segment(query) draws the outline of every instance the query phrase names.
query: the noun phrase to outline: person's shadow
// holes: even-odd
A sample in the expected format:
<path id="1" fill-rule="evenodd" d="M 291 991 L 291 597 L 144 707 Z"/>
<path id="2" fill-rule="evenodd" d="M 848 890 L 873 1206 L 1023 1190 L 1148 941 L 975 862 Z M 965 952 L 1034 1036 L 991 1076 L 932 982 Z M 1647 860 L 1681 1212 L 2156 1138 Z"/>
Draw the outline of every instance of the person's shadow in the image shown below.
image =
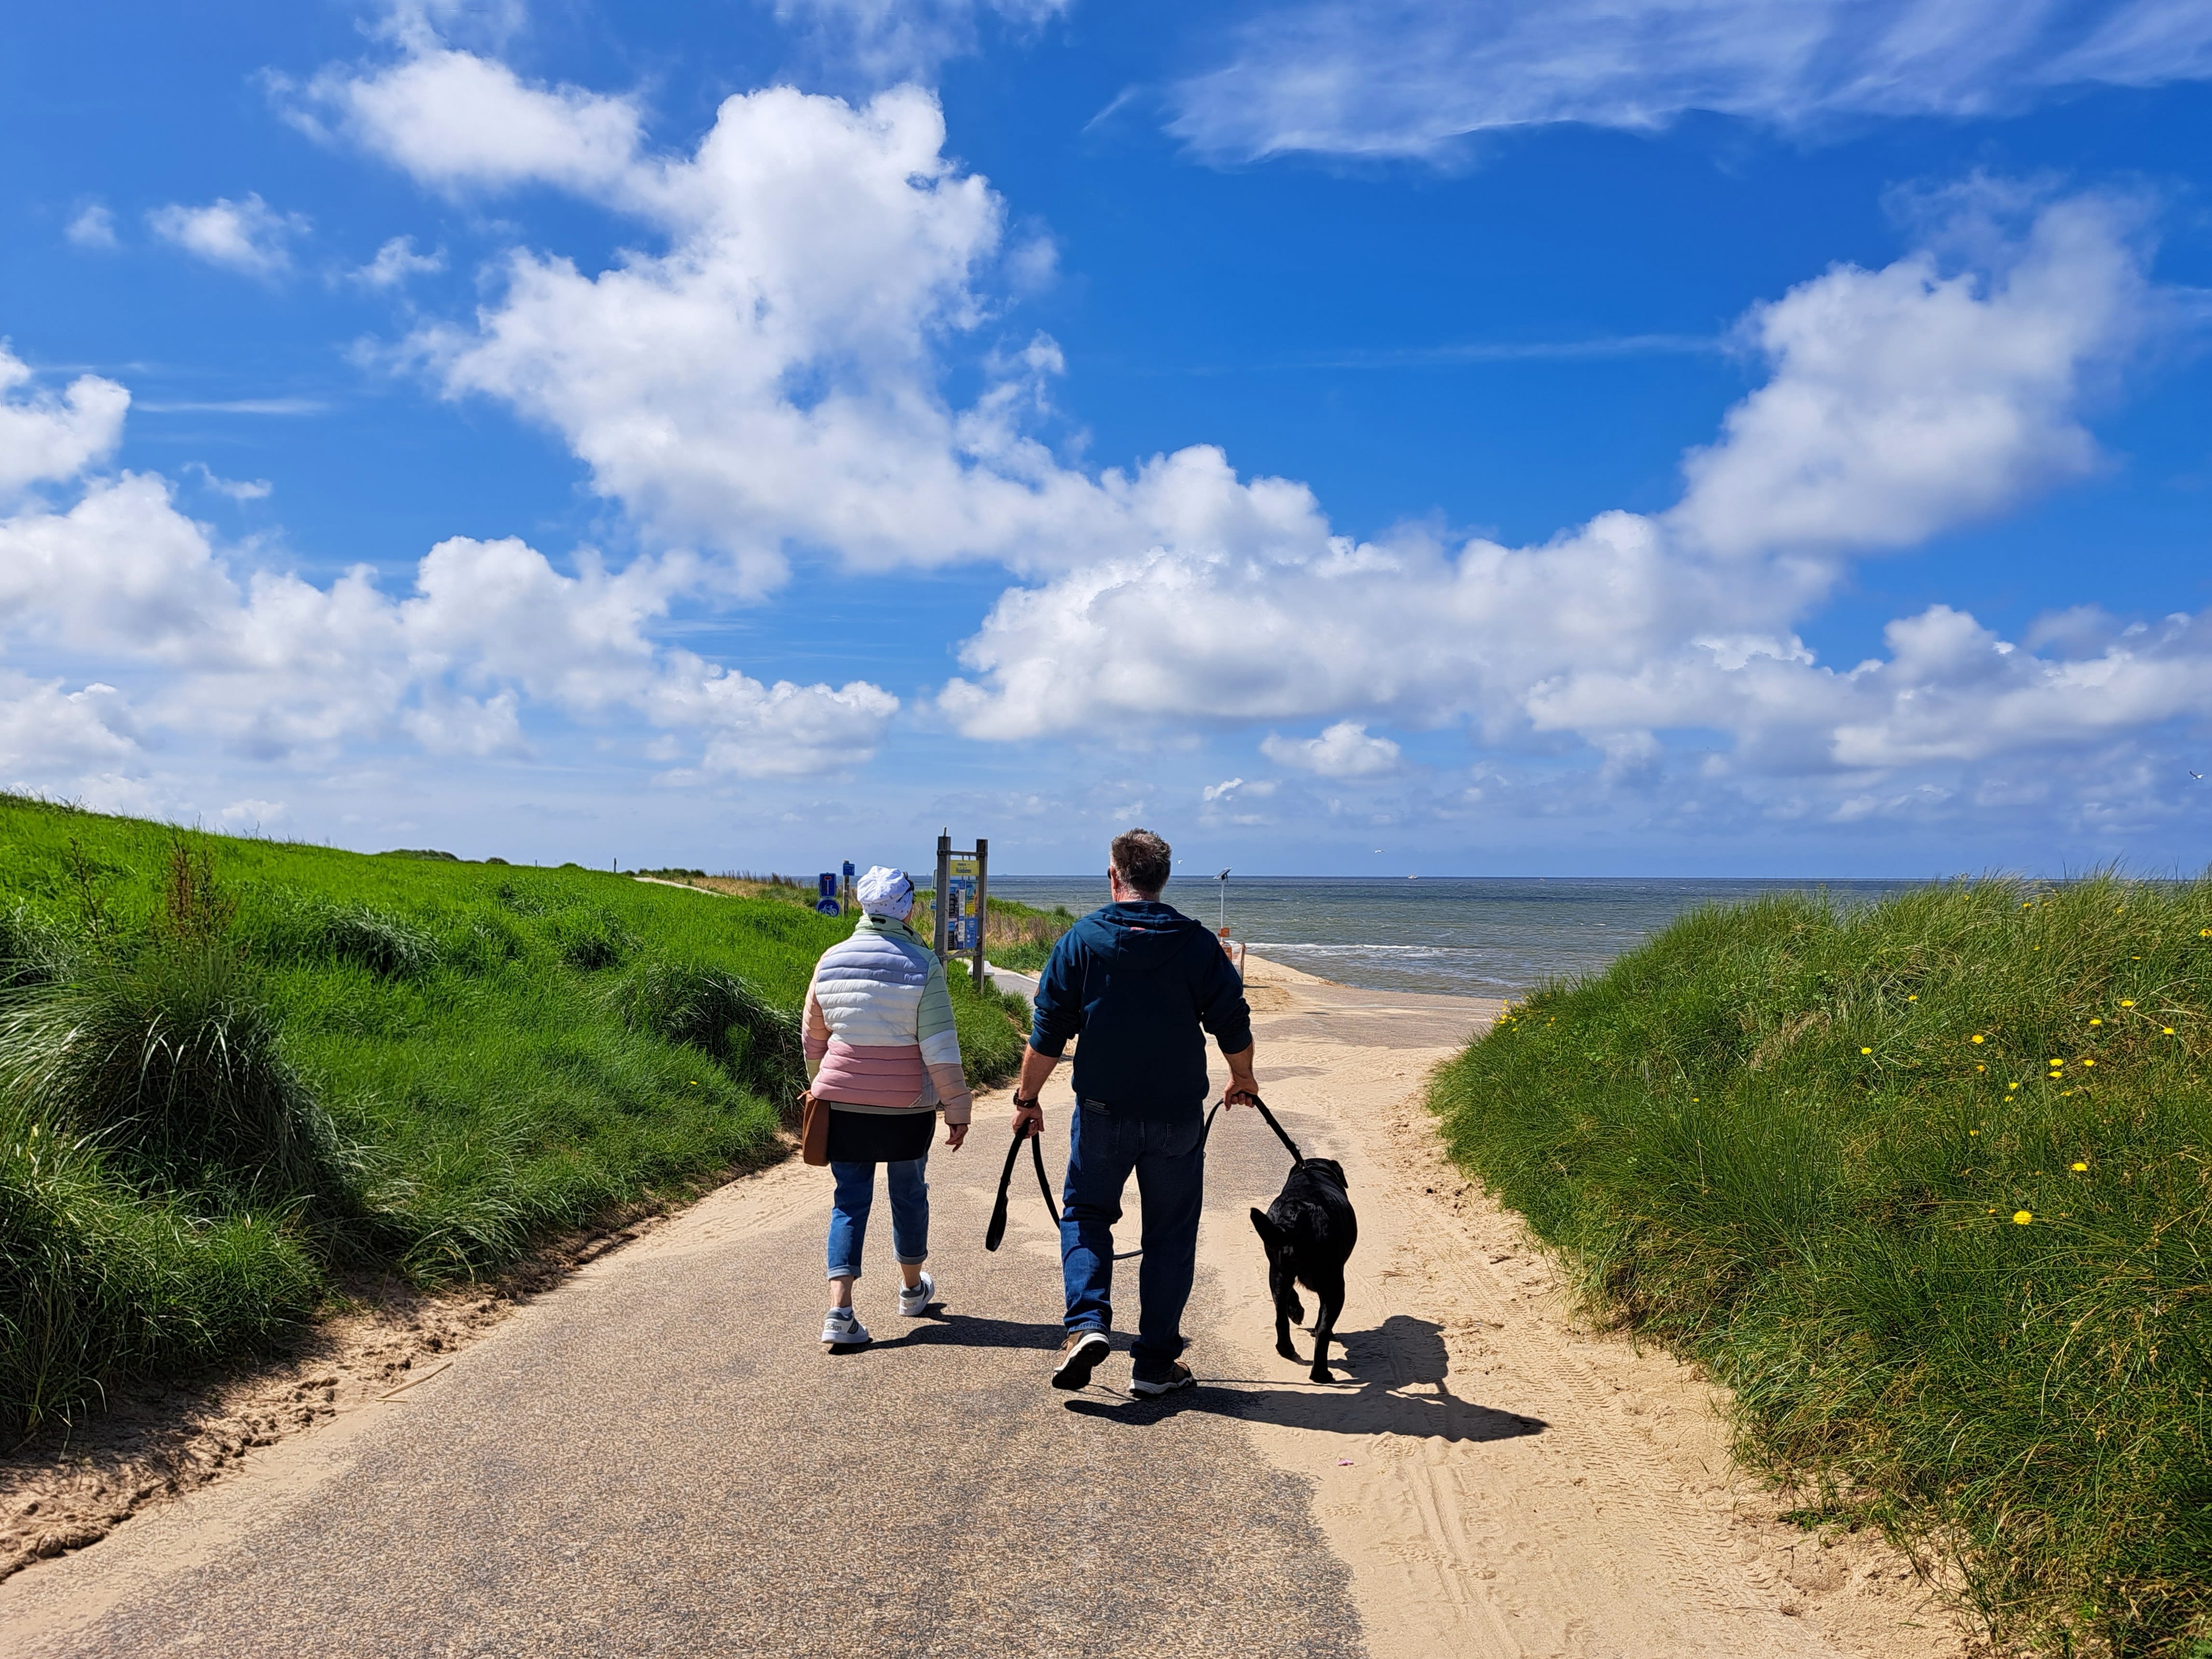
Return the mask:
<path id="1" fill-rule="evenodd" d="M 1540 1419 L 1461 1400 L 1448 1388 L 1449 1355 L 1440 1325 L 1404 1315 L 1393 1315 L 1372 1330 L 1337 1333 L 1345 1350 L 1331 1364 L 1348 1376 L 1352 1387 L 1313 1384 L 1282 1388 L 1293 1378 L 1203 1378 L 1192 1388 L 1153 1399 L 1127 1397 L 1115 1401 L 1082 1395 L 1068 1401 L 1066 1409 L 1104 1422 L 1144 1427 L 1184 1411 L 1201 1411 L 1253 1421 L 1358 1437 L 1381 1432 L 1457 1442 L 1489 1442 L 1541 1433 L 1550 1425 Z"/>
<path id="2" fill-rule="evenodd" d="M 924 1316 L 911 1322 L 896 1336 L 875 1340 L 866 1345 L 833 1350 L 835 1356 L 842 1358 L 911 1347 L 948 1346 L 1031 1350 L 1047 1355 L 1057 1348 L 1066 1334 L 1061 1324 L 1024 1322 L 953 1313 L 934 1304 Z M 1126 1349 L 1126 1339 L 1115 1338 L 1115 1347 Z"/>

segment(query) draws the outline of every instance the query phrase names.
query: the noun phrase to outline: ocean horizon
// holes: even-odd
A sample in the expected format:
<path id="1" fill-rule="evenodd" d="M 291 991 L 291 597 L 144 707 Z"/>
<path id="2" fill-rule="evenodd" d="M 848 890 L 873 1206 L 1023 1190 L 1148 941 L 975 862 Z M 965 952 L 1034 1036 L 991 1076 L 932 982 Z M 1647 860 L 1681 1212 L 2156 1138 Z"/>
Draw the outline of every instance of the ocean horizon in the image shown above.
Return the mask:
<path id="1" fill-rule="evenodd" d="M 1856 906 L 1928 884 L 1923 879 L 1783 878 L 1691 878 L 1237 877 L 1226 883 L 1177 876 L 1164 896 L 1169 904 L 1212 926 L 1227 925 L 1232 937 L 1271 960 L 1355 988 L 1480 996 L 1517 995 L 1543 983 L 1595 974 L 1689 910 L 1708 904 L 1739 903 L 1783 892 L 1826 893 L 1840 902 Z M 1063 905 L 1079 915 L 1109 902 L 1103 876 L 993 876 L 990 894 L 1044 909 Z"/>

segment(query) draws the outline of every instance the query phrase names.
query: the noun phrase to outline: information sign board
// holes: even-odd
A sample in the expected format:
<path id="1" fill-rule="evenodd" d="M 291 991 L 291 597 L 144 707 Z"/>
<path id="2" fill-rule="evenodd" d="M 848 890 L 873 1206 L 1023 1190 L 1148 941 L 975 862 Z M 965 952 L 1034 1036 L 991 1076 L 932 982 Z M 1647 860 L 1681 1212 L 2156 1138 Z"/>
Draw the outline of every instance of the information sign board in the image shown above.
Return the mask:
<path id="1" fill-rule="evenodd" d="M 946 950 L 954 953 L 973 950 L 980 944 L 980 919 L 977 910 L 978 860 L 971 854 L 953 854 L 949 860 L 944 912 L 946 922 Z"/>

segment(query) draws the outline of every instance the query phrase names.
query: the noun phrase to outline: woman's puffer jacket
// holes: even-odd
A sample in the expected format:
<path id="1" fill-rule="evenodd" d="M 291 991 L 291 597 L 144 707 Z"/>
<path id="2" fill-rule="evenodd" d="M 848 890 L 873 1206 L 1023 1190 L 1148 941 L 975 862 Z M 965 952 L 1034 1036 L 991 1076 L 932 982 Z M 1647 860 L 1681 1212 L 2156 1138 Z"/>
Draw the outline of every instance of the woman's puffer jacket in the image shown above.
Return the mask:
<path id="1" fill-rule="evenodd" d="M 867 915 L 849 939 L 830 948 L 817 963 L 805 1006 L 803 1042 L 813 1093 L 833 1103 L 871 1108 L 927 1110 L 942 1105 L 948 1125 L 969 1122 L 973 1102 L 964 1079 L 945 969 L 916 933 L 903 922 Z"/>

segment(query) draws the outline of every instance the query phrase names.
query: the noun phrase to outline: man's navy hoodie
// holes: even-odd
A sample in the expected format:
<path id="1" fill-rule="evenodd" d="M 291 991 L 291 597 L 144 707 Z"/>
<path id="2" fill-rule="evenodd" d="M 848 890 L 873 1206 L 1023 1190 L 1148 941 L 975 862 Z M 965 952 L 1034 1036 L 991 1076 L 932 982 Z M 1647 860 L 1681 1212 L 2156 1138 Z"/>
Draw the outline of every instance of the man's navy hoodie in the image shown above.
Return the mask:
<path id="1" fill-rule="evenodd" d="M 1202 1107 L 1209 1090 L 1204 1033 L 1211 1033 L 1224 1054 L 1237 1054 L 1251 1045 L 1250 1017 L 1241 980 L 1210 929 L 1162 902 L 1114 902 L 1083 918 L 1059 940 L 1039 980 L 1030 1044 L 1038 1053 L 1058 1059 L 1070 1037 L 1079 1035 L 1073 1080 L 1079 1097 L 1103 1103 L 1118 1115 L 1147 1118 L 1175 1117 Z"/>

